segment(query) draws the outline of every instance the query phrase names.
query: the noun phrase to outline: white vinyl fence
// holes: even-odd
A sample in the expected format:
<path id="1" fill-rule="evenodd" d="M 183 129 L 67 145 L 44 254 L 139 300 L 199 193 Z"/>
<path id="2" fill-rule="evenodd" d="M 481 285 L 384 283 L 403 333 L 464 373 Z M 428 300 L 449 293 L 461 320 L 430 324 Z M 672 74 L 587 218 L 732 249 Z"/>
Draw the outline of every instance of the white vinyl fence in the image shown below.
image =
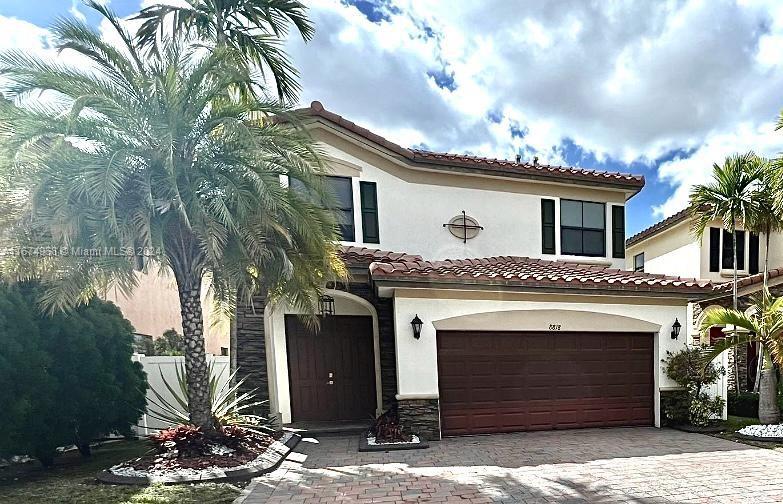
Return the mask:
<path id="1" fill-rule="evenodd" d="M 173 396 L 164 384 L 162 376 L 171 387 L 178 391 L 177 370 L 178 365 L 184 372 L 184 356 L 146 356 L 142 354 L 134 354 L 131 359 L 135 362 L 140 362 L 147 376 L 149 387 L 147 394 L 147 401 L 148 409 L 156 409 L 153 402 L 159 402 L 152 390 L 154 390 L 168 401 L 175 403 Z M 149 415 L 145 412 L 134 429 L 137 435 L 142 436 L 155 433 L 160 429 L 164 429 L 170 427 L 166 423 Z M 230 356 L 207 356 L 208 360 L 213 363 L 213 373 L 219 376 L 221 386 L 230 379 Z"/>

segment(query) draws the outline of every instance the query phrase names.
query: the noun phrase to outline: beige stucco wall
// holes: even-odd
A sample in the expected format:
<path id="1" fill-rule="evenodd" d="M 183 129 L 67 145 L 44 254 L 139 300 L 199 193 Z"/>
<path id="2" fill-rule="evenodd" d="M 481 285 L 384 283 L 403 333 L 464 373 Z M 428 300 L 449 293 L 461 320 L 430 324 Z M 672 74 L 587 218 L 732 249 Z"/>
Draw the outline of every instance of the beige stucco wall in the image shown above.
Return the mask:
<path id="1" fill-rule="evenodd" d="M 371 146 L 319 127 L 312 132 L 327 155 L 327 163 L 337 175 L 353 176 L 356 241 L 344 243 L 422 255 L 426 259 L 466 258 L 511 255 L 567 260 L 624 267 L 625 260 L 611 258 L 611 204 L 623 206 L 630 192 L 612 187 L 580 186 L 558 183 L 509 179 L 411 168 Z M 594 258 L 559 255 L 560 241 L 556 230 L 556 255 L 543 255 L 541 249 L 541 197 L 556 200 L 555 226 L 559 229 L 559 199 L 563 198 L 606 203 L 606 257 Z M 361 216 L 359 205 L 359 180 L 377 183 L 379 215 L 380 244 L 362 244 Z M 463 210 L 485 228 L 476 237 L 464 243 L 442 226 Z"/>
<path id="2" fill-rule="evenodd" d="M 130 296 L 126 296 L 118 289 L 111 289 L 105 293 L 104 298 L 115 303 L 134 327 L 136 332 L 158 338 L 165 330 L 173 328 L 182 333 L 181 317 L 178 293 L 173 275 L 167 272 L 161 274 L 155 271 L 146 274 L 137 273 L 138 285 Z M 205 340 L 207 352 L 217 355 L 221 354 L 221 347 L 229 348 L 229 321 L 215 312 L 212 297 L 208 292 L 209 283 L 205 280 L 202 290 L 202 305 L 204 312 Z"/>

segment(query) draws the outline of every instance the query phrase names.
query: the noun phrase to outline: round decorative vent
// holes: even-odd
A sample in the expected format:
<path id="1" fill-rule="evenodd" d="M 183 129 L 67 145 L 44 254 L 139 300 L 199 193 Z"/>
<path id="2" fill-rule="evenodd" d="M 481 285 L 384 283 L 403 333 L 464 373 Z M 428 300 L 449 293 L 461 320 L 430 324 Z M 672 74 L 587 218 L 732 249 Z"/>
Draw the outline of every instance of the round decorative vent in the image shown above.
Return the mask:
<path id="1" fill-rule="evenodd" d="M 469 239 L 475 238 L 483 228 L 475 218 L 466 215 L 464 209 L 461 214 L 454 217 L 447 223 L 442 226 L 447 228 L 452 235 L 466 242 Z"/>

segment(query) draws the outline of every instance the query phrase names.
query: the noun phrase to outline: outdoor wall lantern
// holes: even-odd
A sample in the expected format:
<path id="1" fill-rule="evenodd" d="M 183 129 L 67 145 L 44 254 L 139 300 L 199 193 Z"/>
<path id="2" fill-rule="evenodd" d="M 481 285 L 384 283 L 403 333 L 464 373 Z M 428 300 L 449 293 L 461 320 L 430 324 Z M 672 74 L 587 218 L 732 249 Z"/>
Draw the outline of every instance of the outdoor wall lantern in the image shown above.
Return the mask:
<path id="1" fill-rule="evenodd" d="M 678 320 L 679 319 L 675 318 L 675 321 L 672 326 L 671 337 L 673 339 L 677 339 L 680 333 L 681 325 Z"/>
<path id="2" fill-rule="evenodd" d="M 321 316 L 329 316 L 334 315 L 335 311 L 335 301 L 333 297 L 325 294 L 319 297 L 319 309 Z"/>
<path id="3" fill-rule="evenodd" d="M 413 335 L 415 339 L 419 339 L 421 335 L 421 331 L 423 323 L 421 319 L 419 318 L 417 314 L 416 314 L 414 318 L 412 319 L 411 324 L 413 331 Z"/>

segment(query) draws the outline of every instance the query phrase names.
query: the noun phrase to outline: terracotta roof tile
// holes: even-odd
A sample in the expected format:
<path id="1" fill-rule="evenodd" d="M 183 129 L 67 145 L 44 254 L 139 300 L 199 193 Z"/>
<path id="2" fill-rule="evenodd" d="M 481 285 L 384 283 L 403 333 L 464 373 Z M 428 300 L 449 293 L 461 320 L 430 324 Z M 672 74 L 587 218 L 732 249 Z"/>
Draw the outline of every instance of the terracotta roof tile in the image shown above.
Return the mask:
<path id="1" fill-rule="evenodd" d="M 566 167 L 526 162 L 522 162 L 448 153 L 439 153 L 423 150 L 405 148 L 337 114 L 325 109 L 319 101 L 313 101 L 309 107 L 294 111 L 300 115 L 321 117 L 365 139 L 383 147 L 398 155 L 414 165 L 432 169 L 459 170 L 489 175 L 533 179 L 547 179 L 567 183 L 599 184 L 630 189 L 638 192 L 645 184 L 644 176 L 621 173 L 597 171 L 574 167 Z"/>
<path id="2" fill-rule="evenodd" d="M 374 263 L 370 267 L 372 277 L 376 280 L 384 279 L 455 283 L 476 283 L 498 285 L 511 285 L 527 287 L 580 289 L 697 294 L 710 294 L 717 286 L 708 281 L 629 271 L 602 266 L 509 256 L 473 259 L 436 261 L 404 261 L 388 263 Z"/>
<path id="3" fill-rule="evenodd" d="M 400 261 L 404 262 L 409 261 L 421 261 L 421 256 L 369 248 L 365 247 L 349 246 L 340 246 L 339 255 L 346 263 L 368 265 L 373 262 L 395 262 Z"/>

